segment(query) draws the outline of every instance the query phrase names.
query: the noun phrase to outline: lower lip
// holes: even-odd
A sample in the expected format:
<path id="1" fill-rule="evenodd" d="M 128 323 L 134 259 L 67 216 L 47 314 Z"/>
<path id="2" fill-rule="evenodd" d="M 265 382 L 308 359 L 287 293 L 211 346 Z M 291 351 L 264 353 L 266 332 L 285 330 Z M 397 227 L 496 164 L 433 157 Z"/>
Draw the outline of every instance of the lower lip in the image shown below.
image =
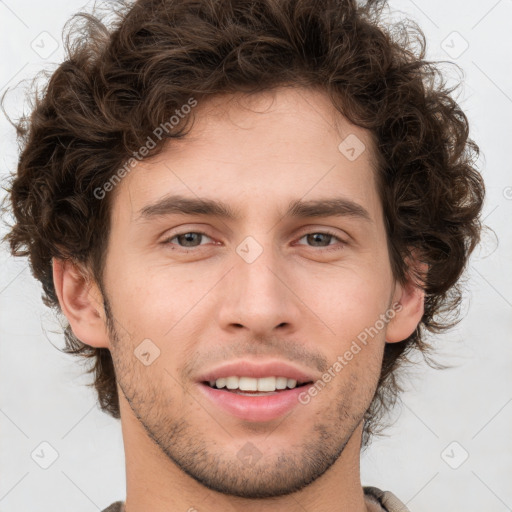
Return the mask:
<path id="1" fill-rule="evenodd" d="M 232 415 L 246 421 L 259 422 L 269 421 L 278 418 L 290 411 L 299 404 L 299 395 L 307 389 L 307 386 L 303 386 L 292 389 L 285 390 L 262 396 L 254 396 L 240 395 L 236 393 L 213 388 L 206 384 L 200 383 L 200 388 L 207 398 L 222 409 Z"/>

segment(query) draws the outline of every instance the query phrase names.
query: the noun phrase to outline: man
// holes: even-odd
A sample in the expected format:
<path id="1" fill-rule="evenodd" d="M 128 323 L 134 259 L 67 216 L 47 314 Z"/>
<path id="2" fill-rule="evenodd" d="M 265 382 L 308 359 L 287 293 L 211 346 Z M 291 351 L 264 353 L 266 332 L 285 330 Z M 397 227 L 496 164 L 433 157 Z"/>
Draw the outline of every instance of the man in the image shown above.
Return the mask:
<path id="1" fill-rule="evenodd" d="M 68 352 L 92 358 L 100 407 L 121 421 L 126 457 L 127 497 L 105 510 L 132 512 L 177 510 L 403 512 L 408 508 L 391 492 L 360 485 L 359 452 L 382 426 L 382 417 L 397 397 L 396 372 L 412 350 L 426 351 L 425 331 L 448 327 L 437 315 L 457 305 L 459 278 L 478 239 L 484 187 L 472 161 L 479 148 L 468 138 L 467 119 L 446 89 L 435 85 L 436 68 L 395 38 L 379 25 L 381 2 L 261 0 L 249 2 L 144 0 L 122 10 L 110 33 L 96 18 L 86 17 L 89 38 L 69 48 L 69 58 L 58 68 L 30 118 L 19 127 L 25 143 L 10 194 L 16 222 L 7 238 L 15 255 L 28 255 L 35 276 L 42 282 L 47 304 L 58 306 L 70 324 L 65 332 Z"/>

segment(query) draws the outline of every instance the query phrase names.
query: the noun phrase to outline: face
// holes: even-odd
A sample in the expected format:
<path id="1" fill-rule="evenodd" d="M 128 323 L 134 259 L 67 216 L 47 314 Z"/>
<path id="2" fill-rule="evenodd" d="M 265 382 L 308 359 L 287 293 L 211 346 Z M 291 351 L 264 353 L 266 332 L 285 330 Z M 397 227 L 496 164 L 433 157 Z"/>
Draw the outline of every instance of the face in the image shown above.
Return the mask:
<path id="1" fill-rule="evenodd" d="M 373 145 L 368 133 L 342 119 L 321 91 L 279 89 L 249 98 L 241 96 L 218 97 L 194 108 L 195 123 L 187 138 L 173 143 L 154 159 L 143 161 L 117 186 L 112 206 L 112 226 L 102 284 L 110 311 L 110 346 L 122 399 L 162 452 L 186 473 L 212 490 L 244 497 L 266 497 L 290 494 L 318 478 L 337 461 L 372 400 L 378 381 L 385 342 L 393 303 L 400 298 L 400 289 L 392 277 L 382 211 L 372 161 Z M 201 199 L 223 203 L 225 209 L 192 209 L 187 201 Z M 234 387 L 213 389 L 209 383 Z"/>

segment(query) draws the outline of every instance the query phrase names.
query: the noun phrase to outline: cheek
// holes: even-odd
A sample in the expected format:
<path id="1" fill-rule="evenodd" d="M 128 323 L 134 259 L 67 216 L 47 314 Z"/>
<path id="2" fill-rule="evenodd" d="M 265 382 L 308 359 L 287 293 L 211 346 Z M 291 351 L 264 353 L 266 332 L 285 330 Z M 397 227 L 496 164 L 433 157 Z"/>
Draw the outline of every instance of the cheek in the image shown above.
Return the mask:
<path id="1" fill-rule="evenodd" d="M 392 288 L 392 280 L 384 268 L 381 272 L 375 272 L 361 267 L 357 269 L 351 268 L 341 268 L 335 273 L 324 274 L 318 273 L 313 277 L 309 276 L 305 273 L 296 281 L 299 285 L 297 295 L 305 298 L 304 301 L 330 329 L 335 338 L 345 340 L 355 338 L 363 331 L 372 327 L 379 321 L 380 315 L 384 314 L 388 306 Z"/>
<path id="2" fill-rule="evenodd" d="M 201 300 L 219 278 L 210 271 L 206 276 L 198 274 L 191 278 L 189 272 L 184 268 L 172 267 L 168 268 L 158 267 L 151 268 L 144 264 L 130 265 L 126 261 L 123 266 L 119 265 L 110 274 L 110 288 L 115 309 L 115 313 L 123 327 L 135 338 L 148 338 L 163 339 L 170 331 L 174 332 L 174 326 L 181 323 L 188 315 L 198 314 Z"/>

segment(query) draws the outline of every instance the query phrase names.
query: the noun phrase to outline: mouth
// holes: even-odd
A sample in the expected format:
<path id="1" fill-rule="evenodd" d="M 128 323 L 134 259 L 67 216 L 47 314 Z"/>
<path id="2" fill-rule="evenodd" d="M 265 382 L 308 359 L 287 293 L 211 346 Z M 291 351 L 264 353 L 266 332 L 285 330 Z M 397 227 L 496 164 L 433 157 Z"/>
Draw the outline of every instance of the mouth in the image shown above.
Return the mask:
<path id="1" fill-rule="evenodd" d="M 313 382 L 298 382 L 294 379 L 286 379 L 286 386 L 284 378 L 274 377 L 265 377 L 260 379 L 239 377 L 229 377 L 208 381 L 202 381 L 198 384 L 200 390 L 213 408 L 214 414 L 226 414 L 239 420 L 256 423 L 268 422 L 281 418 L 286 414 L 291 413 L 301 403 L 300 399 L 301 395 Z M 305 407 L 301 407 L 300 411 L 307 411 Z"/>
<path id="2" fill-rule="evenodd" d="M 262 422 L 275 420 L 290 412 L 300 404 L 300 396 L 315 380 L 314 375 L 302 370 L 296 366 L 285 361 L 273 360 L 240 360 L 225 363 L 201 375 L 197 380 L 198 388 L 210 404 L 214 413 L 227 414 L 240 420 L 251 422 Z"/>
<path id="3" fill-rule="evenodd" d="M 242 396 L 267 396 L 285 392 L 289 390 L 300 388 L 312 383 L 312 381 L 298 381 L 292 378 L 271 376 L 259 378 L 244 376 L 229 376 L 207 381 L 203 381 L 202 384 L 213 389 L 236 394 Z"/>

